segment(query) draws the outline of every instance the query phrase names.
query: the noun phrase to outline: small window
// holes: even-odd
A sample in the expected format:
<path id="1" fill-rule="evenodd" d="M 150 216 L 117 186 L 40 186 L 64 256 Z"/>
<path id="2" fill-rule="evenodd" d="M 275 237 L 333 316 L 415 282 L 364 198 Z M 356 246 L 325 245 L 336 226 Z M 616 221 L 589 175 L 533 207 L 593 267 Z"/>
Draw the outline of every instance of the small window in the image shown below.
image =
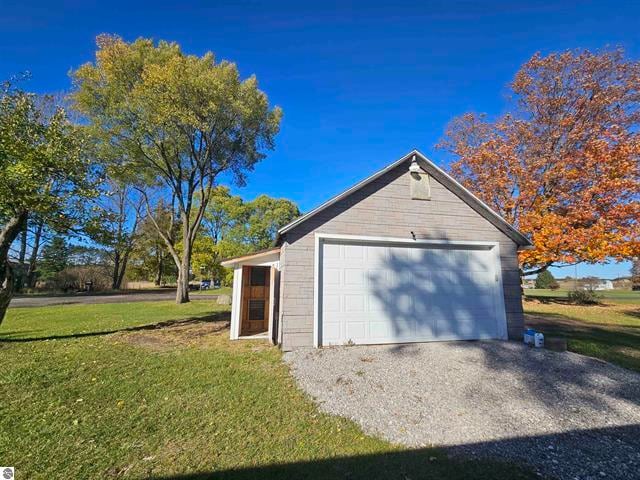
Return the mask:
<path id="1" fill-rule="evenodd" d="M 259 299 L 250 299 L 249 302 L 249 320 L 252 321 L 260 320 L 264 320 L 264 314 L 265 300 Z"/>
<path id="2" fill-rule="evenodd" d="M 266 286 L 266 273 L 267 269 L 264 267 L 251 267 L 250 286 Z"/>

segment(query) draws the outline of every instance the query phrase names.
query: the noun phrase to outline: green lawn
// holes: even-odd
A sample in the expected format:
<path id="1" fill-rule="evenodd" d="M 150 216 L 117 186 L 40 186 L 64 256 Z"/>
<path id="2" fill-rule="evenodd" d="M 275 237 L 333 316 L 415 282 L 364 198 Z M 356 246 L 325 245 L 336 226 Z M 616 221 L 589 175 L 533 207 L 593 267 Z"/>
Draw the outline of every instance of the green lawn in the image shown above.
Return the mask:
<path id="1" fill-rule="evenodd" d="M 527 290 L 524 305 L 527 324 L 536 328 L 548 335 L 567 337 L 569 350 L 574 352 L 599 358 L 632 370 L 640 371 L 640 292 L 605 292 L 606 296 L 599 305 L 571 305 L 566 300 L 566 296 L 558 295 L 558 291 L 542 290 Z"/>
<path id="2" fill-rule="evenodd" d="M 538 478 L 512 465 L 490 461 L 452 460 L 436 449 L 407 450 L 366 435 L 351 421 L 319 413 L 314 404 L 297 389 L 277 349 L 260 342 L 229 342 L 225 321 L 229 314 L 213 302 L 200 300 L 184 306 L 168 302 L 63 306 L 11 309 L 0 331 L 0 418 L 0 458 L 3 464 L 17 467 L 17 478 L 174 478 L 272 479 L 279 478 L 419 479 L 423 478 L 488 479 Z"/>
<path id="3" fill-rule="evenodd" d="M 101 334 L 144 325 L 188 319 L 206 319 L 217 313 L 221 314 L 221 308 L 212 302 L 200 301 L 178 306 L 172 301 L 136 302 L 120 304 L 80 305 L 62 305 L 37 308 L 17 308 L 9 310 L 7 318 L 0 328 L 0 341 L 14 339 L 40 339 Z"/>

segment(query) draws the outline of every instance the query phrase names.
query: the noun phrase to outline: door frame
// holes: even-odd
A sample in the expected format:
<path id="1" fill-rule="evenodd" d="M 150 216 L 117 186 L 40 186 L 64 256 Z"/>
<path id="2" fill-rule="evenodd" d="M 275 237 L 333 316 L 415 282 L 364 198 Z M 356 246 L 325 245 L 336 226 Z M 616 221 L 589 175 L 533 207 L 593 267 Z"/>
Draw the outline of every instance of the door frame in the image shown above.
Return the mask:
<path id="1" fill-rule="evenodd" d="M 269 312 L 268 335 L 269 340 L 274 343 L 274 324 L 278 317 L 279 305 L 279 299 L 278 295 L 280 278 L 280 255 L 279 251 L 270 252 L 245 260 L 241 260 L 233 264 L 234 271 L 232 295 L 232 304 L 230 334 L 230 340 L 237 340 L 245 337 L 241 337 L 241 294 L 243 282 L 242 266 L 260 266 L 271 267 L 270 284 L 270 303 Z"/>
<path id="2" fill-rule="evenodd" d="M 395 237 L 369 236 L 315 233 L 314 270 L 313 344 L 316 349 L 322 346 L 322 304 L 321 300 L 322 276 L 322 255 L 324 243 L 329 242 L 344 244 L 352 243 L 361 245 L 363 244 L 384 245 L 394 244 L 407 246 L 416 245 L 427 246 L 431 245 L 456 249 L 463 247 L 487 247 L 492 252 L 494 259 L 494 268 L 496 273 L 497 302 L 498 337 L 506 341 L 507 337 L 507 323 L 504 296 L 504 290 L 500 257 L 499 243 L 491 241 L 462 241 L 418 239 Z"/>

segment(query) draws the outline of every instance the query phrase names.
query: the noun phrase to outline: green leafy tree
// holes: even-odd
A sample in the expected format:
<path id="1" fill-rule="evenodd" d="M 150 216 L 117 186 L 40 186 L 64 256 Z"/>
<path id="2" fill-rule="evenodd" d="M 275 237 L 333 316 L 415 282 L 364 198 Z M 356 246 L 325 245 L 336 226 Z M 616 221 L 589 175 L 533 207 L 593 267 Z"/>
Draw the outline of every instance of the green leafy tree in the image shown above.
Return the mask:
<path id="1" fill-rule="evenodd" d="M 204 277 L 225 280 L 228 272 L 219 264 L 221 260 L 272 246 L 278 229 L 299 216 L 300 212 L 296 204 L 286 199 L 276 199 L 262 194 L 251 202 L 245 202 L 238 196 L 232 196 L 227 187 L 218 187 L 215 192 L 215 201 L 212 201 L 204 216 L 203 227 L 193 248 L 193 270 L 195 274 Z"/>
<path id="2" fill-rule="evenodd" d="M 211 200 L 205 212 L 203 220 L 203 233 L 209 236 L 215 244 L 226 238 L 230 238 L 235 230 L 235 240 L 242 236 L 242 232 L 248 218 L 249 213 L 245 204 L 240 196 L 232 196 L 228 187 L 224 186 L 217 186 L 212 193 Z"/>
<path id="3" fill-rule="evenodd" d="M 215 244 L 210 236 L 200 235 L 194 244 L 193 259 L 193 270 L 197 277 L 203 279 L 208 278 L 217 279 L 224 281 L 227 273 L 226 269 L 220 265 L 221 260 L 250 252 L 251 248 L 246 245 L 227 240 L 221 240 Z"/>
<path id="4" fill-rule="evenodd" d="M 208 53 L 201 57 L 183 54 L 178 44 L 161 41 L 157 45 L 147 38 L 128 43 L 116 36 L 99 36 L 95 62 L 86 64 L 73 73 L 75 88 L 73 96 L 76 107 L 88 119 L 94 136 L 118 151 L 116 157 L 128 171 L 133 172 L 145 201 L 147 213 L 153 221 L 152 198 L 169 195 L 173 198 L 178 212 L 182 243 L 181 251 L 158 223 L 157 230 L 165 242 L 178 270 L 177 304 L 189 301 L 188 288 L 193 247 L 219 175 L 229 173 L 238 184 L 244 184 L 247 174 L 265 155 L 263 151 L 273 149 L 282 111 L 278 108 L 271 108 L 266 95 L 258 89 L 257 80 L 253 76 L 243 81 L 235 64 L 224 61 L 216 63 L 213 54 Z"/>
<path id="5" fill-rule="evenodd" d="M 535 281 L 535 287 L 538 289 L 556 289 L 560 286 L 550 271 L 546 270 L 538 274 Z"/>
<path id="6" fill-rule="evenodd" d="M 38 102 L 36 96 L 15 88 L 11 83 L 5 82 L 0 88 L 0 322 L 2 321 L 13 293 L 14 284 L 11 266 L 7 258 L 12 243 L 27 227 L 27 219 L 33 216 L 59 232 L 67 230 L 77 223 L 79 214 L 83 211 L 81 199 L 92 196 L 95 192 L 90 176 L 90 164 L 83 152 L 83 141 L 78 131 L 68 120 L 64 109 L 51 104 L 51 99 Z"/>
<path id="7" fill-rule="evenodd" d="M 255 249 L 264 249 L 272 246 L 278 229 L 300 216 L 300 211 L 295 203 L 286 199 L 278 199 L 272 198 L 266 195 L 262 195 L 247 204 L 249 214 L 246 225 L 247 233 L 247 242 Z"/>
<path id="8" fill-rule="evenodd" d="M 172 210 L 165 203 L 160 202 L 155 206 L 153 220 L 147 216 L 142 218 L 137 230 L 136 242 L 134 244 L 129 264 L 130 278 L 141 280 L 152 280 L 158 286 L 163 285 L 167 279 L 176 276 L 176 269 L 165 242 L 158 232 L 155 223 L 159 225 L 168 235 L 173 243 L 176 244 L 176 227 Z"/>

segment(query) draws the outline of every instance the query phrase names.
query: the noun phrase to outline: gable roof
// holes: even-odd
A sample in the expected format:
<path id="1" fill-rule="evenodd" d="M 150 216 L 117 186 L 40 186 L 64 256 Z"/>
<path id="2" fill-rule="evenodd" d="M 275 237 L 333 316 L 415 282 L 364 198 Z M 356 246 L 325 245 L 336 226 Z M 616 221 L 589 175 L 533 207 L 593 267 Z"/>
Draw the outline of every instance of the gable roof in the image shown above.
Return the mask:
<path id="1" fill-rule="evenodd" d="M 335 196 L 309 212 L 286 225 L 278 230 L 276 241 L 278 243 L 281 236 L 332 205 L 362 188 L 393 169 L 415 157 L 423 170 L 461 199 L 479 214 L 510 238 L 518 245 L 522 247 L 531 247 L 532 243 L 525 235 L 507 222 L 487 205 L 443 170 L 437 166 L 419 151 L 414 149 L 406 155 L 341 193 Z"/>

